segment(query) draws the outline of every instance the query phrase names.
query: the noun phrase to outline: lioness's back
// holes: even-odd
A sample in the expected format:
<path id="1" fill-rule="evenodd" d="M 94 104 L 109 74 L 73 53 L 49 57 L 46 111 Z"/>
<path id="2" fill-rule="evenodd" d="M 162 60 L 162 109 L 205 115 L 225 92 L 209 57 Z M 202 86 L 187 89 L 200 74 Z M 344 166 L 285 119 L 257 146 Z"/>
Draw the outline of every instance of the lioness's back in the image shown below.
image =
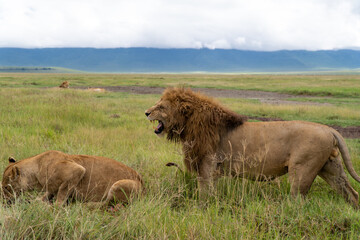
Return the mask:
<path id="1" fill-rule="evenodd" d="M 104 157 L 93 156 L 83 155 L 69 155 L 73 161 L 84 167 L 88 173 L 85 175 L 92 175 L 92 177 L 102 178 L 105 177 L 108 179 L 112 179 L 113 178 L 117 180 L 126 179 L 140 180 L 141 179 L 139 175 L 136 171 L 122 163 L 115 160 Z"/>
<path id="2" fill-rule="evenodd" d="M 59 151 L 51 150 L 35 156 L 29 159 L 38 159 L 41 163 L 43 165 L 49 166 L 57 162 L 68 161 L 78 164 L 85 168 L 85 174 L 77 186 L 76 189 L 77 198 L 89 201 L 100 201 L 104 198 L 112 185 L 117 181 L 125 179 L 134 180 L 139 181 L 142 185 L 142 180 L 140 175 L 135 170 L 116 160 L 104 157 L 84 155 L 70 155 Z"/>
<path id="3" fill-rule="evenodd" d="M 84 176 L 78 185 L 77 190 L 77 194 L 82 195 L 80 197 L 87 200 L 98 201 L 105 197 L 111 186 L 117 181 L 126 179 L 139 181 L 142 184 L 142 180 L 140 176 L 136 171 L 122 163 L 115 160 L 103 157 L 83 155 L 69 155 L 70 159 L 87 169 Z"/>

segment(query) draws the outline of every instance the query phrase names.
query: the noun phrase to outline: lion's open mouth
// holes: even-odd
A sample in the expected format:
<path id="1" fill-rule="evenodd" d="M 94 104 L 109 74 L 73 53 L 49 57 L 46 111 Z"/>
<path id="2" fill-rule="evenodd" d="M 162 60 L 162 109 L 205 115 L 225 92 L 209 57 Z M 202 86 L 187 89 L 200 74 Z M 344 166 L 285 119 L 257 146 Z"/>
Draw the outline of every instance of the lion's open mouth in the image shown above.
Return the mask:
<path id="1" fill-rule="evenodd" d="M 164 129 L 164 124 L 159 120 L 158 126 L 156 127 L 154 132 L 157 134 L 160 134 Z"/>

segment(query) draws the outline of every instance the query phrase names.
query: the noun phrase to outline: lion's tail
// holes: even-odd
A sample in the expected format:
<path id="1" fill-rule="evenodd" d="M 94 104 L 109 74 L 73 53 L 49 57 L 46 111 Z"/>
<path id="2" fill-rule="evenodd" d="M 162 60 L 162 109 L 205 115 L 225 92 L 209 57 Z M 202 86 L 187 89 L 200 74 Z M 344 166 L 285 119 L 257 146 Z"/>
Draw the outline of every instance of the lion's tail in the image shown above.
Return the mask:
<path id="1" fill-rule="evenodd" d="M 355 171 L 352 163 L 351 160 L 348 148 L 347 147 L 344 139 L 336 130 L 332 129 L 331 130 L 331 131 L 333 135 L 336 139 L 338 146 L 338 147 L 340 151 L 345 165 L 349 173 L 356 181 L 360 182 L 360 178 L 356 172 Z"/>
<path id="2" fill-rule="evenodd" d="M 178 164 L 171 162 L 169 162 L 165 165 L 168 167 L 172 167 L 173 166 L 177 167 L 180 172 L 183 173 L 184 173 L 182 169 L 178 166 Z"/>

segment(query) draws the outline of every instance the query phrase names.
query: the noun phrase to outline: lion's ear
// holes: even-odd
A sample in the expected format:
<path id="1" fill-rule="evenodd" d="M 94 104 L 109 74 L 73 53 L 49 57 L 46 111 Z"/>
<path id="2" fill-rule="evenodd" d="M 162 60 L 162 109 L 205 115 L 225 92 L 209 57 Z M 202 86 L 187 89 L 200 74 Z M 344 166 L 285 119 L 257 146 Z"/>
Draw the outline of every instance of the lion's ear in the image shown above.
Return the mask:
<path id="1" fill-rule="evenodd" d="M 180 106 L 180 110 L 181 114 L 185 116 L 189 116 L 191 115 L 193 111 L 191 107 L 191 104 L 184 102 L 182 102 Z"/>
<path id="2" fill-rule="evenodd" d="M 230 112 L 225 115 L 225 122 L 226 126 L 229 130 L 232 129 L 236 128 L 236 127 L 241 125 L 245 122 L 247 121 L 247 117 L 242 115 L 239 115 L 235 113 Z"/>
<path id="3" fill-rule="evenodd" d="M 13 157 L 9 157 L 8 161 L 10 162 L 8 163 L 15 163 L 16 161 Z"/>

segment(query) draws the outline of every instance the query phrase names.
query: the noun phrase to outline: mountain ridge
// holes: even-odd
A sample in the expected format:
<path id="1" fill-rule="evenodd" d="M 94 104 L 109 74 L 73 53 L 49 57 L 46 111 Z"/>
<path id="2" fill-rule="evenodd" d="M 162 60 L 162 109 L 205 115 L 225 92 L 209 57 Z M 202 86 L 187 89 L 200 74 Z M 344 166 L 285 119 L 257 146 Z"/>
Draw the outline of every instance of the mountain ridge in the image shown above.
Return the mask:
<path id="1" fill-rule="evenodd" d="M 307 71 L 355 69 L 360 68 L 360 51 L 343 49 L 341 50 L 323 50 L 317 51 L 295 50 L 284 50 L 268 52 L 227 49 L 172 49 L 150 48 L 35 48 L 31 49 L 19 48 L 0 48 L 0 67 L 13 66 L 18 66 L 31 67 L 35 66 L 48 67 L 57 67 L 74 69 L 82 71 L 95 72 L 199 72 L 244 72 L 248 71 L 257 72 Z"/>

